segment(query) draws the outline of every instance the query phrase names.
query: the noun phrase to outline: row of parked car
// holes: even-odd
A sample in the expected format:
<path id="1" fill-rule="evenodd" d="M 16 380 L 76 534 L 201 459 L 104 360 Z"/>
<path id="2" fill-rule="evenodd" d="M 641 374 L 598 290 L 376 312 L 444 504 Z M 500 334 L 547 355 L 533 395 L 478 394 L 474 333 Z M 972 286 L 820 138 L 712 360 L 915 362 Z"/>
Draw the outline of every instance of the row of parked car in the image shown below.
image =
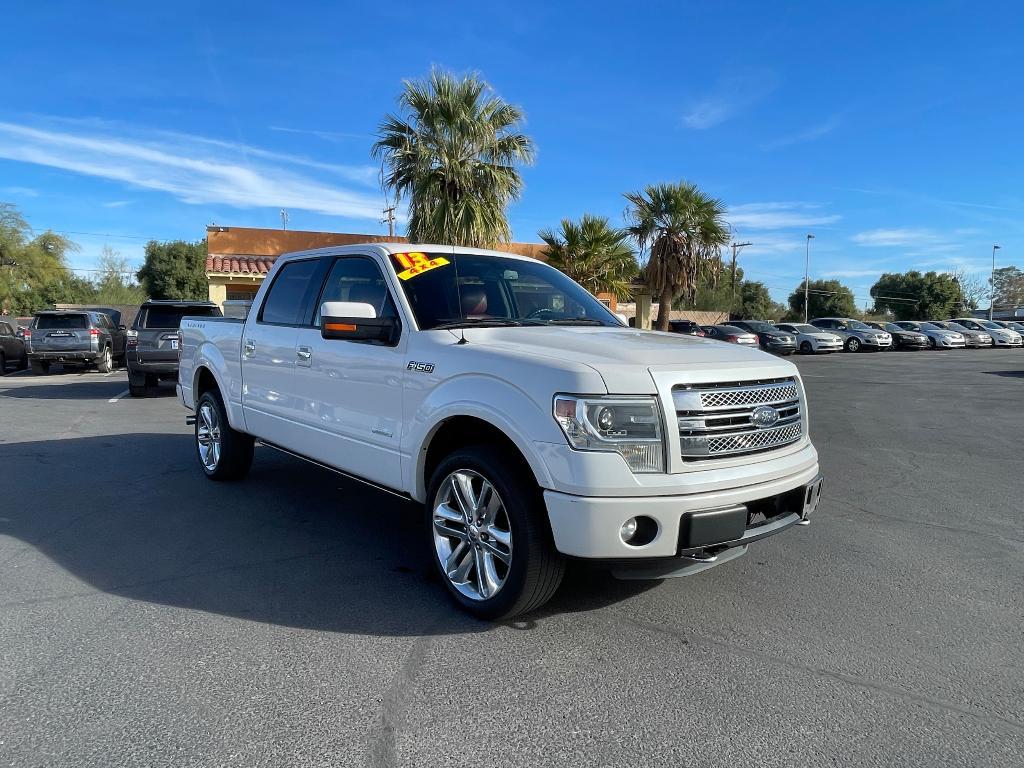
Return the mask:
<path id="1" fill-rule="evenodd" d="M 850 318 L 817 318 L 807 323 L 771 323 L 761 320 L 731 320 L 725 324 L 701 326 L 690 320 L 673 321 L 669 327 L 674 332 L 703 336 L 737 344 L 755 346 L 776 354 L 789 355 L 797 352 L 812 354 L 844 351 L 853 352 L 903 349 L 907 350 L 996 347 L 1022 348 L 1024 344 L 1024 323 L 961 318 L 944 321 L 909 321 L 887 322 L 861 321 Z"/>
<path id="2" fill-rule="evenodd" d="M 153 301 L 142 304 L 130 328 L 121 322 L 121 312 L 112 308 L 96 308 L 42 311 L 35 314 L 28 327 L 19 327 L 11 321 L 0 320 L 0 375 L 12 365 L 20 371 L 30 366 L 34 374 L 48 375 L 52 364 L 94 367 L 101 372 L 109 372 L 119 365 L 126 366 L 131 396 L 140 396 L 162 379 L 176 379 L 178 364 L 178 329 L 183 316 L 221 316 L 221 309 L 214 303 L 202 301 Z"/>

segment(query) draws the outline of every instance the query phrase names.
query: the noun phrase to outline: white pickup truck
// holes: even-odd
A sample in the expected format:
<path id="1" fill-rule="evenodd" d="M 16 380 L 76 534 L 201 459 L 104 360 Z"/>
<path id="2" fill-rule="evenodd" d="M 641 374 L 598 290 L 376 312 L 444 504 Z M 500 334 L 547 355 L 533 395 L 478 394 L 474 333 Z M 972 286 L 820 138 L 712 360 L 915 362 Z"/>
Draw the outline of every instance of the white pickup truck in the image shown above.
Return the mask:
<path id="1" fill-rule="evenodd" d="M 604 305 L 565 275 L 539 261 L 492 251 L 431 245 L 368 244 L 294 253 L 278 258 L 245 319 L 186 317 L 181 324 L 178 393 L 195 427 L 195 445 L 201 469 L 213 480 L 238 480 L 251 468 L 255 440 L 425 505 L 424 534 L 441 579 L 460 606 L 486 619 L 509 617 L 535 609 L 555 593 L 569 557 L 604 562 L 621 578 L 659 578 L 693 574 L 742 555 L 749 543 L 808 522 L 822 492 L 817 454 L 809 439 L 806 396 L 796 366 L 766 353 L 708 339 L 627 328 Z"/>

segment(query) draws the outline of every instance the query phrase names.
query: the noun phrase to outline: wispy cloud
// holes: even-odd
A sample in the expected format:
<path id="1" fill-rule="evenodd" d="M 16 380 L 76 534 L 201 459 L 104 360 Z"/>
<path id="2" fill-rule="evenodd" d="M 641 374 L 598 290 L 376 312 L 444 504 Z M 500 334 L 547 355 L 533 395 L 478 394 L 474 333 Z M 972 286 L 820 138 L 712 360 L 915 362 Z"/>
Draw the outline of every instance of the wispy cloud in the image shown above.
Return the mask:
<path id="1" fill-rule="evenodd" d="M 821 272 L 822 276 L 832 278 L 846 278 L 869 277 L 879 276 L 884 270 L 877 267 L 875 268 L 864 268 L 838 269 L 826 270 Z"/>
<path id="2" fill-rule="evenodd" d="M 117 201 L 111 201 L 102 203 L 102 206 L 108 208 L 121 208 L 130 205 L 135 201 L 129 200 L 119 200 Z"/>
<path id="3" fill-rule="evenodd" d="M 842 121 L 838 116 L 833 116 L 825 121 L 808 126 L 803 129 L 792 134 L 769 141 L 762 145 L 762 149 L 769 151 L 795 145 L 814 141 L 832 132 L 840 126 Z"/>
<path id="4" fill-rule="evenodd" d="M 682 118 L 684 124 L 691 129 L 700 130 L 711 128 L 728 120 L 770 95 L 778 86 L 778 78 L 772 72 L 759 72 L 734 75 L 720 78 L 712 94 L 694 102 L 687 109 Z"/>
<path id="5" fill-rule="evenodd" d="M 38 190 L 32 188 L 20 186 L 9 186 L 0 188 L 0 194 L 9 195 L 16 197 L 38 197 L 40 193 Z"/>
<path id="6" fill-rule="evenodd" d="M 943 241 L 943 237 L 932 230 L 921 228 L 895 228 L 891 229 L 879 229 L 869 230 L 855 234 L 851 237 L 852 241 L 860 245 L 872 247 L 898 247 L 919 246 L 923 244 L 935 244 Z"/>
<path id="7" fill-rule="evenodd" d="M 840 221 L 841 215 L 821 212 L 819 204 L 795 202 L 767 202 L 736 205 L 728 208 L 727 219 L 734 227 L 752 229 L 779 229 L 829 225 Z"/>
<path id="8" fill-rule="evenodd" d="M 88 123 L 54 130 L 0 121 L 0 158 L 57 168 L 80 174 L 121 182 L 132 187 L 165 192 L 188 204 L 224 204 L 240 208 L 279 207 L 375 221 L 380 218 L 381 198 L 369 191 L 378 170 L 371 166 L 340 166 L 239 144 L 184 134 L 127 129 L 114 133 L 112 127 Z M 348 188 L 346 184 L 356 184 L 359 188 Z"/>
<path id="9" fill-rule="evenodd" d="M 368 134 L 352 133 L 288 127 L 271 125 L 267 127 L 272 131 L 293 134 L 312 136 L 323 140 L 335 142 L 351 139 L 356 139 L 365 140 L 372 137 Z"/>

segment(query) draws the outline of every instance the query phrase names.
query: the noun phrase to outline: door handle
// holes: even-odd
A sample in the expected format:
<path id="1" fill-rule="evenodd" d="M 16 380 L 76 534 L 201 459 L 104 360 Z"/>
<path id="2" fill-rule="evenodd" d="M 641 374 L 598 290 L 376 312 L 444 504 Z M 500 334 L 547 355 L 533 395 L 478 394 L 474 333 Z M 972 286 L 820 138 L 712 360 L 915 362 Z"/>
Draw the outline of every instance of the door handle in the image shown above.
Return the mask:
<path id="1" fill-rule="evenodd" d="M 252 356 L 255 352 L 256 346 L 253 340 L 250 339 L 245 341 L 244 348 L 244 352 L 246 356 Z"/>
<path id="2" fill-rule="evenodd" d="M 297 350 L 297 357 L 301 360 L 307 360 L 311 359 L 312 352 L 310 347 L 306 346 L 300 346 Z"/>

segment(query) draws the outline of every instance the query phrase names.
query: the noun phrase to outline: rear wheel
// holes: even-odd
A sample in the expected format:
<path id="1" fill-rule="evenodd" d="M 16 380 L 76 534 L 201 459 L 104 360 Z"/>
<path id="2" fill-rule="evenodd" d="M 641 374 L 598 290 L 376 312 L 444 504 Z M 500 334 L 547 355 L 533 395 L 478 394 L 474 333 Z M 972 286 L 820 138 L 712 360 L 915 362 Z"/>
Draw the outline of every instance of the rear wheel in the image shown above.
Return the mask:
<path id="1" fill-rule="evenodd" d="M 7 365 L 6 358 L 3 352 L 0 352 L 0 377 L 6 374 Z"/>
<path id="2" fill-rule="evenodd" d="M 860 341 L 855 337 L 850 337 L 846 343 L 846 350 L 849 352 L 853 352 L 855 353 L 860 351 L 861 345 Z"/>
<path id="3" fill-rule="evenodd" d="M 481 445 L 459 449 L 442 461 L 433 474 L 427 497 L 428 536 L 433 545 L 433 561 L 448 591 L 463 609 L 483 619 L 494 620 L 508 618 L 535 610 L 549 600 L 561 582 L 565 567 L 563 558 L 555 549 L 545 518 L 542 496 L 534 480 L 516 458 L 494 447 Z"/>
<path id="4" fill-rule="evenodd" d="M 109 347 L 105 347 L 96 363 L 97 371 L 101 373 L 110 373 L 113 369 L 113 363 L 111 351 Z"/>
<path id="5" fill-rule="evenodd" d="M 195 429 L 195 439 L 198 458 L 203 471 L 210 479 L 220 481 L 236 480 L 245 476 L 251 466 L 254 450 L 254 441 L 251 436 L 234 430 L 228 422 L 226 411 L 219 395 L 214 391 L 206 391 L 200 398 L 197 407 Z"/>
<path id="6" fill-rule="evenodd" d="M 16 366 L 16 370 L 20 371 L 24 370 L 28 368 L 28 359 L 27 354 L 24 354 L 19 360 Z"/>
<path id="7" fill-rule="evenodd" d="M 31 360 L 30 362 L 32 373 L 36 375 L 47 375 L 50 371 L 50 363 L 46 361 Z"/>

